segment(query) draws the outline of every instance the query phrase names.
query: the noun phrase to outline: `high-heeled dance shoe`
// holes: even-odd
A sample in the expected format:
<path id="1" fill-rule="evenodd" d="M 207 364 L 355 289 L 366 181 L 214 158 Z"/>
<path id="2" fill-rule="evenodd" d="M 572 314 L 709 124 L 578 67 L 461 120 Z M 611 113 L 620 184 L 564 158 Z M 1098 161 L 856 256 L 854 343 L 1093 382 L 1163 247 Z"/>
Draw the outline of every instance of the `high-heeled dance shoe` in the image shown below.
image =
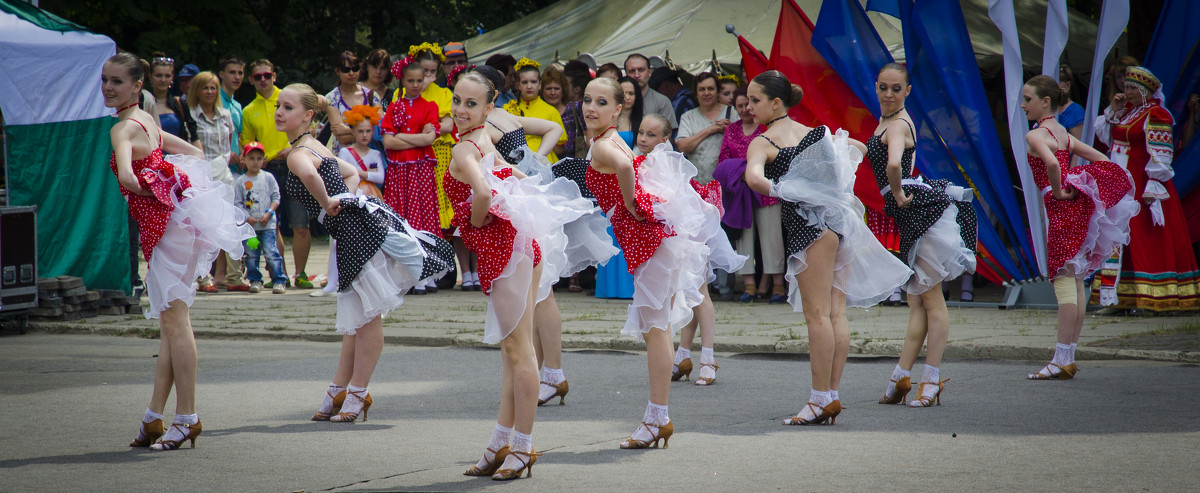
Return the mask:
<path id="1" fill-rule="evenodd" d="M 480 468 L 476 465 L 471 466 L 468 470 L 464 472 L 464 475 L 477 477 L 488 476 L 495 474 L 510 453 L 510 447 L 506 445 L 498 450 L 487 449 L 487 451 L 493 453 L 493 459 L 487 463 L 486 468 Z"/>
<path id="2" fill-rule="evenodd" d="M 897 404 L 904 403 L 908 394 L 912 388 L 910 376 L 906 376 L 896 380 L 889 380 L 889 382 L 894 383 L 894 393 L 889 397 L 886 392 L 878 401 L 879 404 Z"/>
<path id="3" fill-rule="evenodd" d="M 803 418 L 798 415 L 784 420 L 782 424 L 789 425 L 802 425 L 827 424 L 831 425 L 835 424 L 836 420 L 842 409 L 840 400 L 835 400 L 824 406 L 820 406 L 812 402 L 805 403 L 806 405 L 815 416 L 810 419 Z"/>
<path id="4" fill-rule="evenodd" d="M 361 413 L 362 420 L 367 422 L 367 414 L 369 409 L 373 403 L 373 399 L 365 389 L 361 391 L 347 391 L 346 402 L 343 403 L 342 409 L 348 408 L 353 409 L 354 400 L 359 402 L 360 406 L 357 411 L 342 411 L 330 418 L 331 422 L 355 422 Z"/>
<path id="5" fill-rule="evenodd" d="M 539 399 L 538 406 L 541 406 L 550 401 L 556 397 L 560 397 L 560 405 L 565 405 L 565 396 L 569 391 L 569 386 L 568 381 L 565 380 L 560 383 L 554 384 L 548 382 L 542 381 L 541 384 L 554 387 L 556 390 L 554 394 L 544 399 Z"/>
<path id="6" fill-rule="evenodd" d="M 311 419 L 313 421 L 329 421 L 331 417 L 339 413 L 347 394 L 346 390 L 342 390 L 336 394 L 329 394 L 329 390 L 327 388 L 327 395 L 331 396 L 332 405 L 329 410 L 324 410 L 323 408 L 314 414 Z"/>
<path id="7" fill-rule="evenodd" d="M 621 442 L 619 446 L 622 449 L 634 449 L 657 448 L 660 440 L 663 442 L 662 448 L 668 448 L 670 438 L 673 434 L 673 422 L 669 421 L 665 425 L 657 426 L 657 432 L 652 431 L 653 424 L 642 422 L 641 426 L 646 428 L 649 433 L 650 431 L 651 438 L 647 440 L 638 440 L 631 437 Z"/>
<path id="8" fill-rule="evenodd" d="M 703 375 L 703 367 L 711 367 L 713 370 L 713 377 L 708 377 L 698 376 L 696 380 L 695 378 L 694 385 L 705 386 L 715 383 L 716 379 L 715 373 L 719 366 L 714 363 L 712 364 L 701 363 L 701 375 Z"/>
<path id="9" fill-rule="evenodd" d="M 190 425 L 179 423 L 173 423 L 170 429 L 176 429 L 184 435 L 178 440 L 160 440 L 149 447 L 153 450 L 165 451 L 166 450 L 174 450 L 180 448 L 183 442 L 190 441 L 191 448 L 195 449 L 195 441 L 202 431 L 202 426 L 198 420 L 196 424 Z"/>
<path id="10" fill-rule="evenodd" d="M 1039 372 L 1027 375 L 1029 380 L 1068 380 L 1073 379 L 1078 370 L 1076 363 L 1072 363 L 1065 365 L 1059 365 L 1052 363 L 1048 363 L 1043 369 L 1046 373 Z M 1051 367 L 1058 368 L 1056 373 Z"/>
<path id="11" fill-rule="evenodd" d="M 142 428 L 137 438 L 129 443 L 129 447 L 149 447 L 165 433 L 164 426 L 162 419 L 156 419 L 149 423 L 142 422 Z"/>
<path id="12" fill-rule="evenodd" d="M 532 471 L 532 466 L 536 463 L 537 459 L 541 454 L 536 453 L 536 451 L 532 450 L 530 452 L 512 451 L 510 455 L 517 458 L 523 465 L 516 470 L 510 469 L 498 469 L 492 476 L 492 480 L 505 481 L 520 478 L 522 471 L 526 473 L 527 478 L 531 477 Z"/>
<path id="13" fill-rule="evenodd" d="M 686 380 L 688 379 L 693 368 L 692 362 L 689 358 L 685 358 L 677 365 L 672 375 L 671 381 L 677 381 L 681 379 Z"/>
<path id="14" fill-rule="evenodd" d="M 940 395 L 944 389 L 944 384 L 950 379 L 945 379 L 938 382 L 920 382 L 918 389 L 918 395 L 917 399 L 910 402 L 909 407 L 929 407 L 933 405 L 940 405 Z M 931 395 L 924 395 L 923 388 L 927 385 L 937 385 L 937 392 Z"/>

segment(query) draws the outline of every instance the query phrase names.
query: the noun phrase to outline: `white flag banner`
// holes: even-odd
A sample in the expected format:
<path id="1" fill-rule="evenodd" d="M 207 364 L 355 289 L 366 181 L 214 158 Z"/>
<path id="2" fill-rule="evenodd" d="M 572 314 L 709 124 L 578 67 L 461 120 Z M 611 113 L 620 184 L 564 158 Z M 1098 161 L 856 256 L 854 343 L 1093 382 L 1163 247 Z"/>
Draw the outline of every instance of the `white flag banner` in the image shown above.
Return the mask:
<path id="1" fill-rule="evenodd" d="M 1066 0 L 1049 0 L 1047 8 L 1047 16 L 1044 45 L 1042 74 L 1049 76 L 1058 81 L 1060 60 L 1061 54 L 1065 48 L 1069 37 L 1067 8 Z"/>
<path id="2" fill-rule="evenodd" d="M 1013 4 L 1013 0 L 988 0 L 988 15 L 1002 34 L 1003 62 L 1005 81 L 1005 91 L 1008 113 L 1010 140 L 1020 178 L 1028 218 L 1032 245 L 1041 275 L 1046 276 L 1046 245 L 1047 223 L 1039 188 L 1035 182 L 1026 157 L 1027 153 L 1025 135 L 1028 131 L 1029 124 L 1020 105 L 1022 97 L 1021 92 L 1024 84 L 1022 60 Z"/>
<path id="3" fill-rule="evenodd" d="M 1098 112 L 1109 104 L 1109 101 L 1099 101 L 1101 94 L 1101 83 L 1104 76 L 1106 58 L 1127 25 L 1129 18 L 1130 9 L 1128 0 L 1105 0 L 1102 7 L 1094 57 L 1091 74 L 1083 130 L 1083 137 L 1081 141 L 1090 145 L 1093 141 L 1095 133 L 1093 125 Z"/>

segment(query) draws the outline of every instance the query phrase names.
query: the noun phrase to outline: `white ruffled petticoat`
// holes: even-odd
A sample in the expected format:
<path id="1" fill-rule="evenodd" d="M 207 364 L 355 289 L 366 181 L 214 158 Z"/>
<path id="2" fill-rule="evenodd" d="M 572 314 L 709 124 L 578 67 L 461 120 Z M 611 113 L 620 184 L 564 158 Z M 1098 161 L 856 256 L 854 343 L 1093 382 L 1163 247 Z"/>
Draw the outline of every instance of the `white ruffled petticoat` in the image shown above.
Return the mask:
<path id="1" fill-rule="evenodd" d="M 565 231 L 568 224 L 584 219 L 597 209 L 591 201 L 581 197 L 576 183 L 564 179 L 552 180 L 545 184 L 539 176 L 520 178 L 515 175 L 503 180 L 492 174 L 496 164 L 496 155 L 490 154 L 481 160 L 481 170 L 493 193 L 490 211 L 507 218 L 517 233 L 514 239 L 512 256 L 498 277 L 492 281 L 484 330 L 483 342 L 490 344 L 498 343 L 515 329 L 529 302 L 528 293 L 532 278 L 535 240 L 540 249 L 542 266 L 535 303 L 549 296 L 553 285 L 561 277 L 568 276 L 578 271 L 570 269 L 606 261 L 610 254 L 602 258 L 588 257 L 594 251 L 607 251 L 591 245 L 598 242 L 612 243 L 606 237 L 586 237 L 596 231 L 588 226 L 572 229 L 580 236 L 574 240 L 574 248 L 568 248 L 573 242 Z M 537 155 L 527 151 L 526 156 Z"/>
<path id="2" fill-rule="evenodd" d="M 176 199 L 176 194 L 170 194 L 175 204 L 162 236 L 152 251 L 145 282 L 150 305 L 143 313 L 147 319 L 158 318 L 173 300 L 181 300 L 190 307 L 194 301 L 195 293 L 192 284 L 195 279 L 207 273 L 219 252 L 223 250 L 238 258 L 243 254 L 242 241 L 254 236 L 252 228 L 247 224 L 245 211 L 233 204 L 233 191 L 229 186 L 212 180 L 210 162 L 187 155 L 167 155 L 163 159 L 176 167 L 176 175 L 182 173 L 188 176 L 191 185 L 183 194 L 182 200 Z M 166 177 L 159 173 L 160 180 L 176 180 L 176 177 Z"/>
<path id="3" fill-rule="evenodd" d="M 567 240 L 563 250 L 566 259 L 559 265 L 553 265 L 557 272 L 550 272 L 551 263 L 544 267 L 538 297 L 539 302 L 549 296 L 552 285 L 561 278 L 570 276 L 590 266 L 605 265 L 610 258 L 620 253 L 607 232 L 608 222 L 594 200 L 583 197 L 577 183 L 564 177 L 555 177 L 550 163 L 542 156 L 524 146 L 521 160 L 514 167 L 519 171 L 538 180 L 548 201 L 559 207 L 565 207 L 583 215 L 566 223 L 562 228 Z M 542 245 L 543 259 L 547 254 L 547 245 Z"/>
<path id="4" fill-rule="evenodd" d="M 703 301 L 701 288 L 707 283 L 711 267 L 736 272 L 747 259 L 734 252 L 720 226 L 720 217 L 716 207 L 704 201 L 689 183 L 697 173 L 697 168 L 682 155 L 664 144 L 655 148 L 639 167 L 638 180 L 644 191 L 663 200 L 653 205 L 654 218 L 664 223 L 666 231 L 675 235 L 664 239 L 652 256 L 634 271 L 634 297 L 628 309 L 628 318 L 621 333 L 642 340 L 644 333 L 654 328 L 668 330 L 672 336 L 676 330 L 690 322 L 693 308 Z"/>
<path id="5" fill-rule="evenodd" d="M 1109 208 L 1099 199 L 1100 195 L 1099 185 L 1091 174 L 1085 173 L 1064 174 L 1064 186 L 1069 185 L 1092 200 L 1094 209 L 1089 221 L 1088 231 L 1078 253 L 1064 263 L 1063 269 L 1058 273 L 1051 273 L 1056 277 L 1067 272 L 1067 268 L 1074 267 L 1074 278 L 1082 279 L 1090 276 L 1102 267 L 1104 263 L 1120 245 L 1129 245 L 1130 233 L 1129 223 L 1140 211 L 1141 206 L 1133 194 L 1134 184 L 1132 177 L 1126 172 L 1130 185 L 1130 192 L 1121 198 L 1116 204 Z"/>
<path id="6" fill-rule="evenodd" d="M 889 297 L 895 289 L 908 281 L 913 272 L 880 244 L 864 222 L 865 208 L 853 192 L 856 170 L 863 157 L 858 149 L 848 144 L 848 132 L 839 129 L 834 136 L 827 132 L 823 138 L 800 152 L 789 165 L 788 171 L 772 186 L 770 195 L 796 204 L 798 214 L 810 225 L 827 228 L 842 235 L 833 266 L 833 287 L 844 293 L 850 307 L 870 307 Z M 808 267 L 805 250 L 789 256 L 786 276 L 791 280 Z M 793 281 L 789 286 L 789 302 L 797 312 L 803 311 L 797 284 Z"/>
<path id="7" fill-rule="evenodd" d="M 958 210 L 957 202 L 952 201 L 939 218 L 914 244 L 910 251 L 908 264 L 914 273 L 904 287 L 906 293 L 919 295 L 931 289 L 939 283 L 955 279 L 967 272 L 974 273 L 976 266 L 976 255 L 963 242 L 957 218 Z"/>
<path id="8" fill-rule="evenodd" d="M 402 221 L 406 229 L 404 233 L 389 230 L 378 252 L 365 263 L 347 290 L 337 292 L 337 304 L 336 331 L 346 335 L 355 335 L 358 329 L 376 317 L 384 318 L 393 310 L 401 306 L 409 289 L 418 286 L 424 286 L 429 280 L 440 278 L 449 268 L 422 279 L 421 275 L 427 253 L 421 245 L 424 236 L 428 235 L 427 243 L 433 243 L 432 236 L 426 232 L 415 230 Z M 331 261 L 327 286 L 339 286 L 335 261 L 336 251 L 331 249 L 330 255 Z"/>

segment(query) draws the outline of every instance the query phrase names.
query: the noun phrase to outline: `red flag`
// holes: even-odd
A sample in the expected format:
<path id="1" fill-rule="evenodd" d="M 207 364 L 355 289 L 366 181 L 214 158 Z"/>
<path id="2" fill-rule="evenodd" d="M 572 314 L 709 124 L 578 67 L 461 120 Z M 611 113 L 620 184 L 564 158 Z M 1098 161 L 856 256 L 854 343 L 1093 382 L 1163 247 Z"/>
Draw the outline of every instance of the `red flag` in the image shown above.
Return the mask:
<path id="1" fill-rule="evenodd" d="M 737 38 L 742 57 L 742 62 L 747 80 L 751 80 L 758 75 L 770 69 L 770 65 L 768 59 L 746 39 L 742 36 L 738 34 Z"/>
<path id="2" fill-rule="evenodd" d="M 846 129 L 851 137 L 865 143 L 879 122 L 811 44 L 814 25 L 793 0 L 785 0 L 782 5 L 770 58 L 770 67 L 785 74 L 792 83 L 799 85 L 804 91 L 803 101 L 789 112 L 793 119 L 808 126 L 827 125 L 831 130 Z M 857 172 L 855 193 L 867 208 L 882 210 L 883 202 L 868 162 L 864 159 Z M 753 78 L 750 72 L 751 63 L 747 62 L 746 50 L 743 46 L 742 51 L 748 77 Z"/>

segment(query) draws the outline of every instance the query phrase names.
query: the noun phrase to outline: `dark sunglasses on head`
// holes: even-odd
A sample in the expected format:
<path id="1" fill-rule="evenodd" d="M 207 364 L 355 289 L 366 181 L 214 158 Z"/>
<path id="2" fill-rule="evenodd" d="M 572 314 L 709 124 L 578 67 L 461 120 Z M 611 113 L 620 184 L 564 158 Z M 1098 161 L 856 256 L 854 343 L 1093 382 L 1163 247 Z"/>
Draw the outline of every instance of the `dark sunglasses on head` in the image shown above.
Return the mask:
<path id="1" fill-rule="evenodd" d="M 356 72 L 360 71 L 361 67 L 360 65 L 354 65 L 350 66 L 343 66 L 339 67 L 339 71 L 343 73 L 349 73 Z"/>
<path id="2" fill-rule="evenodd" d="M 268 80 L 274 77 L 274 72 L 267 72 L 265 73 L 261 73 L 252 75 L 253 80 L 258 81 Z"/>

